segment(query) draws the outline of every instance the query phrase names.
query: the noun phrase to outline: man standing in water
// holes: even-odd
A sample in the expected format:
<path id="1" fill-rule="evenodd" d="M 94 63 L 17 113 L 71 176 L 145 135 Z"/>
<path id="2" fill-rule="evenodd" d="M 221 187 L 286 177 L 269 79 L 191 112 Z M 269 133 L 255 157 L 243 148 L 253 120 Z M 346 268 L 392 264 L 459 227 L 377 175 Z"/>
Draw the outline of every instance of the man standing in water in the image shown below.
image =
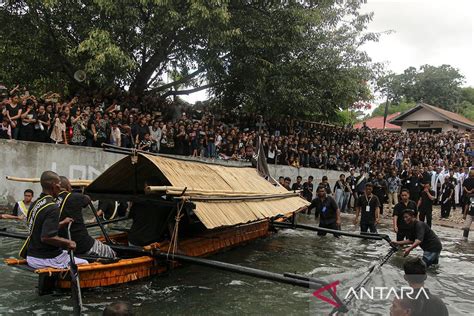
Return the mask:
<path id="1" fill-rule="evenodd" d="M 332 197 L 327 194 L 325 186 L 320 185 L 317 189 L 317 196 L 311 203 L 308 207 L 309 212 L 315 207 L 315 215 L 317 218 L 319 214 L 320 220 L 319 227 L 331 229 L 335 230 L 339 230 L 341 223 L 340 210 L 336 202 Z M 326 232 L 319 231 L 318 234 L 320 236 L 325 236 Z M 339 235 L 334 234 L 335 238 Z"/>
<path id="2" fill-rule="evenodd" d="M 410 287 L 414 291 L 408 298 L 408 294 L 402 298 L 394 300 L 390 311 L 390 316 L 411 316 L 420 315 L 441 316 L 445 316 L 449 315 L 447 308 L 443 301 L 437 296 L 431 293 L 428 289 L 424 287 L 424 283 L 427 278 L 426 269 L 426 264 L 419 258 L 408 259 L 404 264 L 403 267 L 405 273 L 404 278 L 408 283 Z"/>
<path id="3" fill-rule="evenodd" d="M 466 179 L 463 184 L 463 193 L 466 198 L 464 207 L 463 218 L 465 221 L 463 228 L 463 240 L 467 240 L 469 235 L 470 227 L 473 221 L 474 217 L 474 169 L 471 169 L 469 173 L 469 178 Z"/>
<path id="4" fill-rule="evenodd" d="M 397 241 L 403 240 L 408 236 L 410 232 L 410 228 L 405 222 L 403 218 L 403 211 L 406 209 L 411 209 L 417 212 L 417 206 L 415 202 L 409 199 L 410 195 L 408 189 L 403 189 L 400 195 L 401 197 L 401 201 L 395 205 L 393 215 L 393 229 L 397 236 Z"/>
<path id="5" fill-rule="evenodd" d="M 428 267 L 434 264 L 438 264 L 440 253 L 442 249 L 442 245 L 440 240 L 430 227 L 425 223 L 416 219 L 416 214 L 414 210 L 408 209 L 403 211 L 403 218 L 406 224 L 413 229 L 410 236 L 408 236 L 408 240 L 398 241 L 392 241 L 392 244 L 397 245 L 411 245 L 404 250 L 404 256 L 408 256 L 412 250 L 419 246 L 423 251 L 423 260 Z"/>
<path id="6" fill-rule="evenodd" d="M 371 233 L 377 233 L 376 225 L 379 223 L 380 215 L 380 204 L 379 200 L 376 196 L 372 194 L 373 186 L 371 183 L 367 183 L 365 187 L 365 193 L 358 198 L 355 205 L 356 211 L 356 216 L 354 220 L 354 226 L 359 222 L 359 215 L 361 218 L 360 223 L 360 227 L 361 233 L 366 233 L 369 229 Z"/>

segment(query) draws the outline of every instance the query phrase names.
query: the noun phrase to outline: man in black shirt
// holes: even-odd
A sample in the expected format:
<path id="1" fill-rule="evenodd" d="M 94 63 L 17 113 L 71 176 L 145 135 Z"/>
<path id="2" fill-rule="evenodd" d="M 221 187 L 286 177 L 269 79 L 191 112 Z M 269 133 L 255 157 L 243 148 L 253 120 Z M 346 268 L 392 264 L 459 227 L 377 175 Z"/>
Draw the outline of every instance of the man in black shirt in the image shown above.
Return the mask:
<path id="1" fill-rule="evenodd" d="M 54 201 L 60 191 L 60 180 L 58 175 L 51 171 L 45 171 L 41 176 L 40 181 L 42 188 L 42 192 L 38 199 L 31 205 L 28 214 L 27 223 L 30 233 L 28 238 L 20 251 L 20 255 L 26 259 L 29 266 L 35 269 L 50 267 L 59 268 L 66 268 L 70 263 L 70 258 L 68 253 L 62 249 L 76 249 L 76 242 L 58 236 L 58 232 L 59 228 L 68 224 L 73 220 L 67 217 L 64 221 L 59 222 L 59 208 Z M 75 258 L 77 264 L 87 263 L 84 259 Z"/>
<path id="2" fill-rule="evenodd" d="M 371 233 L 377 233 L 376 225 L 379 223 L 380 215 L 380 203 L 377 197 L 372 194 L 373 186 L 371 183 L 367 183 L 365 187 L 365 193 L 358 198 L 356 202 L 356 216 L 354 220 L 354 225 L 358 225 L 357 224 L 359 220 L 359 216 L 361 217 L 360 224 L 361 233 L 366 233 L 369 229 Z"/>
<path id="3" fill-rule="evenodd" d="M 348 208 L 351 208 L 351 202 L 352 198 L 354 198 L 354 202 L 357 198 L 357 194 L 356 187 L 357 179 L 354 174 L 355 174 L 354 169 L 351 169 L 350 172 L 350 176 L 348 176 L 347 181 L 350 187 L 351 191 L 351 193 L 348 202 L 347 201 Z"/>
<path id="4" fill-rule="evenodd" d="M 417 212 L 417 206 L 415 202 L 409 199 L 409 192 L 407 189 L 403 189 L 400 194 L 401 198 L 401 201 L 395 205 L 393 213 L 393 229 L 397 236 L 397 241 L 404 240 L 408 235 L 410 231 L 410 227 L 404 222 L 402 214 L 405 209 L 411 209 Z"/>
<path id="5" fill-rule="evenodd" d="M 469 178 L 466 179 L 463 184 L 463 191 L 466 198 L 464 209 L 463 217 L 465 221 L 463 228 L 463 237 L 466 241 L 469 235 L 470 227 L 473 221 L 474 217 L 474 168 L 469 173 Z"/>
<path id="6" fill-rule="evenodd" d="M 405 274 L 404 278 L 409 284 L 409 285 L 414 291 L 410 296 L 407 292 L 405 297 L 399 299 L 395 299 L 392 306 L 390 316 L 406 315 L 420 315 L 441 316 L 445 316 L 449 315 L 447 308 L 443 301 L 437 296 L 431 293 L 428 289 L 424 287 L 424 283 L 427 277 L 426 270 L 426 264 L 419 258 L 413 258 L 406 261 L 403 266 Z"/>
<path id="7" fill-rule="evenodd" d="M 441 210 L 441 218 L 449 218 L 450 212 L 453 205 L 454 199 L 453 199 L 455 191 L 455 187 L 451 181 L 450 180 L 449 175 L 447 175 L 443 184 L 441 188 L 440 200 Z"/>
<path id="8" fill-rule="evenodd" d="M 295 191 L 296 190 L 301 190 L 303 187 L 301 181 L 302 183 L 302 178 L 301 176 L 297 176 L 296 182 L 292 184 L 291 190 Z"/>
<path id="9" fill-rule="evenodd" d="M 76 244 L 76 253 L 109 258 L 115 258 L 116 254 L 110 247 L 95 239 L 90 236 L 84 221 L 82 210 L 90 204 L 91 200 L 88 196 L 80 193 L 72 192 L 72 188 L 69 181 L 66 177 L 61 176 L 61 191 L 58 196 L 56 203 L 60 209 L 60 221 L 61 221 L 68 217 L 73 219 L 73 222 L 71 226 L 71 238 Z M 59 231 L 59 236 L 67 238 L 67 230 L 64 228 Z"/>
<path id="10" fill-rule="evenodd" d="M 432 224 L 433 203 L 435 199 L 435 192 L 430 189 L 430 183 L 425 183 L 423 186 L 423 190 L 420 195 L 417 206 L 418 207 L 419 215 L 419 220 L 424 222 L 426 217 L 426 219 L 427 223 L 430 228 Z"/>
<path id="11" fill-rule="evenodd" d="M 423 251 L 423 260 L 428 267 L 433 264 L 438 264 L 440 253 L 442 249 L 442 245 L 440 240 L 430 227 L 425 223 L 416 219 L 416 216 L 414 210 L 406 209 L 403 213 L 404 222 L 413 229 L 410 236 L 408 236 L 408 240 L 398 241 L 391 241 L 395 245 L 406 245 L 410 244 L 412 245 L 404 250 L 404 256 L 407 256 L 414 249 L 419 246 Z"/>
<path id="12" fill-rule="evenodd" d="M 313 191 L 314 187 L 313 182 L 313 176 L 309 176 L 308 179 L 308 181 L 303 184 L 303 196 L 307 201 L 311 202 L 313 195 Z"/>
<path id="13" fill-rule="evenodd" d="M 328 183 L 328 178 L 327 176 L 323 176 L 322 178 L 322 182 L 318 184 L 320 185 L 318 186 L 324 186 L 327 194 L 332 194 L 331 188 L 329 182 Z"/>
<path id="14" fill-rule="evenodd" d="M 308 207 L 309 212 L 315 207 L 315 216 L 320 218 L 319 227 L 337 230 L 339 230 L 341 222 L 340 215 L 340 211 L 336 202 L 332 197 L 327 195 L 325 186 L 319 186 L 317 190 L 317 196 L 311 203 Z M 318 234 L 320 236 L 325 236 L 326 232 L 319 231 Z M 335 238 L 339 235 L 334 234 Z"/>

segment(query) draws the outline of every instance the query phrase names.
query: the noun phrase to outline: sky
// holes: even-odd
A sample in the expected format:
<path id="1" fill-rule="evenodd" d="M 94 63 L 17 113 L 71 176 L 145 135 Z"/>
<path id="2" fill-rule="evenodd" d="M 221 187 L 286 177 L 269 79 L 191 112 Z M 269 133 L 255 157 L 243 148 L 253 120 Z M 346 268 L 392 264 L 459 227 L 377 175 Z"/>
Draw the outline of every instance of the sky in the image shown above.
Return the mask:
<path id="1" fill-rule="evenodd" d="M 426 64 L 437 66 L 448 64 L 458 69 L 465 78 L 464 86 L 474 86 L 474 0 L 368 0 L 362 8 L 362 12 L 373 12 L 374 16 L 368 27 L 368 31 L 373 32 L 393 31 L 391 34 L 382 35 L 379 41 L 366 44 L 362 47 L 375 62 L 383 62 L 386 66 L 386 70 L 390 70 L 396 73 L 400 73 L 410 66 L 417 67 Z M 202 91 L 183 98 L 189 102 L 193 102 L 207 99 L 207 93 Z"/>

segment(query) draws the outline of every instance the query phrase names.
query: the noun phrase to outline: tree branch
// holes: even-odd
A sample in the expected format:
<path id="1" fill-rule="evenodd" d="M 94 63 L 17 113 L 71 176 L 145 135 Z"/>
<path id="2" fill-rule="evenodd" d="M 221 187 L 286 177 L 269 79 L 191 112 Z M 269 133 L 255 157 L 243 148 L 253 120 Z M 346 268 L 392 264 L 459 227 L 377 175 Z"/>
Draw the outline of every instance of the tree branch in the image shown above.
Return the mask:
<path id="1" fill-rule="evenodd" d="M 178 85 L 186 82 L 205 71 L 205 69 L 203 68 L 198 68 L 197 70 L 187 75 L 182 78 L 167 84 L 161 86 L 150 90 L 150 92 L 157 92 L 161 91 L 174 87 Z"/>
<path id="2" fill-rule="evenodd" d="M 186 90 L 182 90 L 176 91 L 170 90 L 161 96 L 163 98 L 165 98 L 172 95 L 174 96 L 181 95 L 187 95 L 203 90 L 216 86 L 218 84 L 207 84 L 205 85 L 191 89 Z"/>

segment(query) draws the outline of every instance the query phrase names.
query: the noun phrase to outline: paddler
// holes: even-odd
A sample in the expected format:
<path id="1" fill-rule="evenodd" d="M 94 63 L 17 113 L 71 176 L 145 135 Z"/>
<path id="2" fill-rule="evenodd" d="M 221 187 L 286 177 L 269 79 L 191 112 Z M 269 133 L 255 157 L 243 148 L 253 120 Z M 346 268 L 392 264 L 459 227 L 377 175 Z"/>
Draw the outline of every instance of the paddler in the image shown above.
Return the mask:
<path id="1" fill-rule="evenodd" d="M 411 209 L 407 209 L 403 211 L 403 218 L 406 224 L 411 227 L 412 231 L 407 240 L 399 241 L 392 241 L 392 244 L 397 245 L 411 245 L 404 250 L 404 256 L 407 256 L 414 249 L 419 246 L 423 251 L 423 260 L 428 267 L 433 264 L 438 264 L 440 253 L 442 249 L 442 245 L 440 240 L 430 227 L 424 221 L 417 220 L 415 211 Z"/>
<path id="2" fill-rule="evenodd" d="M 40 178 L 40 182 L 42 189 L 42 193 L 38 198 L 30 207 L 27 218 L 27 223 L 30 233 L 20 252 L 21 257 L 26 258 L 28 266 L 37 269 L 50 267 L 57 268 L 67 268 L 70 263 L 70 257 L 65 249 L 76 250 L 76 242 L 58 236 L 59 229 L 68 225 L 73 219 L 67 218 L 60 223 L 59 220 L 60 211 L 54 199 L 57 198 L 60 191 L 60 178 L 55 172 L 49 171 L 44 171 Z M 88 261 L 79 258 L 75 258 L 76 264 L 84 264 Z"/>
<path id="3" fill-rule="evenodd" d="M 71 238 L 77 245 L 75 253 L 108 258 L 115 258 L 116 254 L 112 248 L 93 238 L 89 234 L 83 218 L 82 210 L 90 204 L 91 200 L 89 196 L 76 192 L 72 192 L 72 188 L 69 180 L 65 177 L 61 175 L 60 180 L 61 191 L 58 195 L 56 203 L 60 209 L 60 221 L 61 221 L 67 218 L 72 218 L 73 222 L 71 226 Z M 67 230 L 63 228 L 58 234 L 62 237 L 67 237 Z"/>
<path id="4" fill-rule="evenodd" d="M 15 205 L 12 211 L 12 214 L 0 214 L 0 219 L 26 220 L 27 214 L 28 214 L 28 210 L 31 204 L 34 194 L 33 190 L 29 189 L 28 189 L 24 191 L 24 196 L 22 201 L 18 201 Z"/>

